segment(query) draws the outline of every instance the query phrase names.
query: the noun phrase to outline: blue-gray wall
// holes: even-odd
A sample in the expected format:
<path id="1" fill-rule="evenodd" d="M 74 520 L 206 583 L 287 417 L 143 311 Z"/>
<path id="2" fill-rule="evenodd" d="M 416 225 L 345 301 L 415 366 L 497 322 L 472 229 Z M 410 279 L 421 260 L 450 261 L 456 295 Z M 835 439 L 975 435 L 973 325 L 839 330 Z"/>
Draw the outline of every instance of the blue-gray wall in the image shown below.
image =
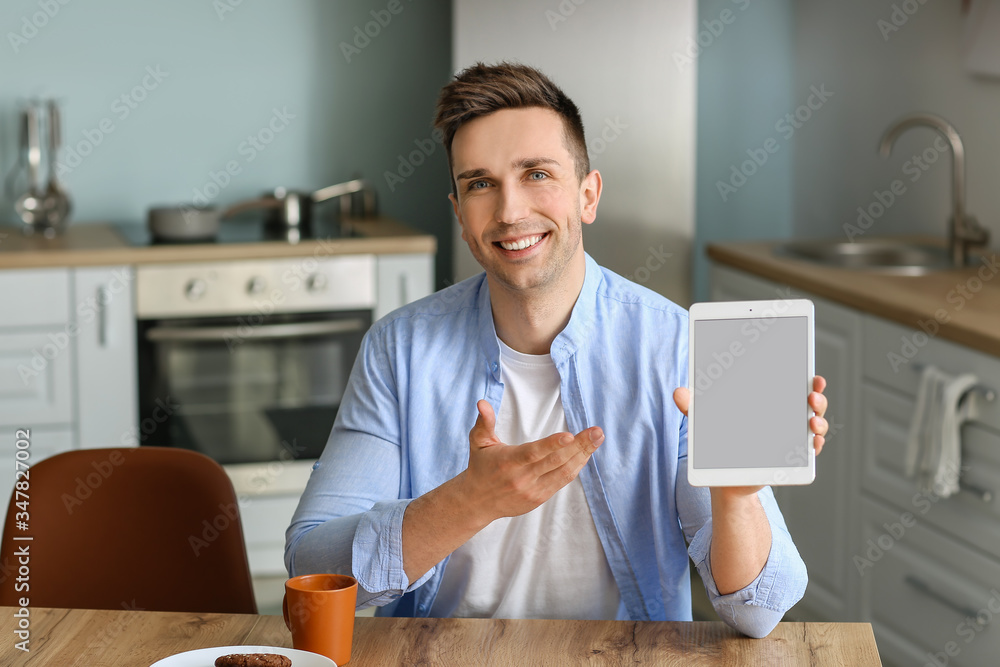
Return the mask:
<path id="1" fill-rule="evenodd" d="M 699 0 L 699 31 L 710 31 L 701 41 L 707 45 L 698 56 L 696 206 L 693 301 L 708 299 L 708 263 L 704 253 L 707 244 L 717 240 L 786 238 L 792 233 L 793 188 L 794 184 L 792 139 L 786 139 L 787 129 L 775 125 L 804 101 L 810 91 L 793 89 L 794 42 L 792 0 L 753 2 L 746 0 Z M 744 171 L 755 172 L 734 192 L 720 193 L 719 182 L 731 185 L 732 169 L 751 159 L 748 149 L 758 155 L 768 139 L 773 139 L 772 150 L 763 166 L 748 165 Z M 724 10 L 731 11 L 721 29 L 718 22 Z"/>
<path id="2" fill-rule="evenodd" d="M 439 145 L 428 156 L 414 155 L 412 175 L 404 166 L 404 180 L 387 183 L 386 172 L 400 173 L 400 157 L 429 146 L 430 124 L 437 92 L 451 74 L 451 8 L 449 0 L 377 0 L 373 1 L 287 0 L 267 3 L 234 0 L 161 2 L 133 0 L 75 0 L 63 5 L 57 0 L 6 0 L 0 7 L 0 166 L 5 177 L 14 163 L 17 150 L 17 108 L 28 97 L 56 97 L 63 100 L 66 145 L 80 153 L 93 149 L 63 177 L 75 203 L 74 222 L 99 221 L 143 224 L 150 205 L 190 202 L 199 190 L 215 193 L 211 178 L 234 160 L 241 170 L 212 200 L 221 207 L 281 185 L 308 190 L 361 175 L 376 184 L 383 212 L 439 237 L 438 284 L 451 275 L 451 220 L 446 163 Z M 276 111 L 293 116 L 264 149 L 256 153 L 246 139 L 267 128 Z M 0 219 L 14 223 L 11 197 L 0 199 Z M 159 80 L 149 75 L 149 68 L 161 72 Z M 76 163 L 68 151 L 62 158 Z"/>

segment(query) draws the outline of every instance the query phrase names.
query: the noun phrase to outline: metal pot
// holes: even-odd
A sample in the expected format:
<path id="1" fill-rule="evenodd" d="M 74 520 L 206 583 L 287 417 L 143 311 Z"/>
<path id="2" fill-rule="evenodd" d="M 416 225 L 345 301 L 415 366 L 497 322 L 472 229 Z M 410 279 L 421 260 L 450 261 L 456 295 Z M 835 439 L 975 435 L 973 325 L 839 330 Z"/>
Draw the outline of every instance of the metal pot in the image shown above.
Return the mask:
<path id="1" fill-rule="evenodd" d="M 219 230 L 220 218 L 218 210 L 213 207 L 179 206 L 152 207 L 148 214 L 148 228 L 155 239 L 164 241 L 179 242 L 190 242 L 212 240 L 217 236 Z"/>
<path id="2" fill-rule="evenodd" d="M 348 182 L 332 185 L 310 193 L 279 188 L 263 197 L 238 203 L 223 211 L 219 217 L 223 219 L 248 210 L 263 209 L 273 211 L 267 220 L 268 227 L 293 243 L 313 235 L 312 221 L 313 205 L 347 195 L 361 194 L 362 200 L 362 217 L 367 217 L 375 212 L 374 193 L 364 181 L 356 179 Z M 349 214 L 351 210 L 351 199 L 342 199 L 342 213 Z"/>

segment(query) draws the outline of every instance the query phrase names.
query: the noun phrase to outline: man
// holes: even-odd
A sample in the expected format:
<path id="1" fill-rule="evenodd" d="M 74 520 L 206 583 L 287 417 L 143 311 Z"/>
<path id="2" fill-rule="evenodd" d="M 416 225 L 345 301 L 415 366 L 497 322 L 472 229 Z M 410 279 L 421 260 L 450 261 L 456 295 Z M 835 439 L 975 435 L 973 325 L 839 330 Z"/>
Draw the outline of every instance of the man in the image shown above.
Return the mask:
<path id="1" fill-rule="evenodd" d="M 451 199 L 466 243 L 486 272 L 398 310 L 376 323 L 365 338 L 328 444 L 314 471 L 286 536 L 286 563 L 290 573 L 349 572 L 359 580 L 359 605 L 379 605 L 383 614 L 429 616 L 547 617 L 691 620 L 688 553 L 697 565 L 715 607 L 725 621 L 750 636 L 765 636 L 804 592 L 807 574 L 768 487 L 693 489 L 686 480 L 687 313 L 675 304 L 598 266 L 582 249 L 582 225 L 594 222 L 602 188 L 601 175 L 590 168 L 577 107 L 540 72 L 522 65 L 477 66 L 464 71 L 442 90 L 437 115 L 453 178 Z M 818 452 L 826 432 L 824 380 L 818 376 L 807 399 L 816 414 L 810 422 Z"/>

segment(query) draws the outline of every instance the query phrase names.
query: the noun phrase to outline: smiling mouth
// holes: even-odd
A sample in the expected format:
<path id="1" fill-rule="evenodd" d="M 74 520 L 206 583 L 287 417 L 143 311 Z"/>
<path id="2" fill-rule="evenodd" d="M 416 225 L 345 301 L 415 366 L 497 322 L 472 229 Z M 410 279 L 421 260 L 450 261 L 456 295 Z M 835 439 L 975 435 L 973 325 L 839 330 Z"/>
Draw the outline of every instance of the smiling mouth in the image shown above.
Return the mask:
<path id="1" fill-rule="evenodd" d="M 509 251 L 517 251 L 526 249 L 535 245 L 548 235 L 546 234 L 541 234 L 529 236 L 513 241 L 499 241 L 493 244 Z"/>

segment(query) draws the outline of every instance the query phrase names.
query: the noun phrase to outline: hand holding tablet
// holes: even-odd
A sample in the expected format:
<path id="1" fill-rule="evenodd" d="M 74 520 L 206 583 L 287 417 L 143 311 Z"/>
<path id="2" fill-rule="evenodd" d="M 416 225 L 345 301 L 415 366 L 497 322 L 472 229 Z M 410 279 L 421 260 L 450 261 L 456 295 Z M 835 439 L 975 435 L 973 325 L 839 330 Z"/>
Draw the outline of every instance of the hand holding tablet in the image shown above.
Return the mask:
<path id="1" fill-rule="evenodd" d="M 690 308 L 689 375 L 692 393 L 688 407 L 688 479 L 693 486 L 746 486 L 811 484 L 815 475 L 814 435 L 823 436 L 828 426 L 822 416 L 827 404 L 821 395 L 811 407 L 806 399 L 814 388 L 821 393 L 826 381 L 814 381 L 814 306 L 809 300 L 770 301 L 697 303 Z"/>

